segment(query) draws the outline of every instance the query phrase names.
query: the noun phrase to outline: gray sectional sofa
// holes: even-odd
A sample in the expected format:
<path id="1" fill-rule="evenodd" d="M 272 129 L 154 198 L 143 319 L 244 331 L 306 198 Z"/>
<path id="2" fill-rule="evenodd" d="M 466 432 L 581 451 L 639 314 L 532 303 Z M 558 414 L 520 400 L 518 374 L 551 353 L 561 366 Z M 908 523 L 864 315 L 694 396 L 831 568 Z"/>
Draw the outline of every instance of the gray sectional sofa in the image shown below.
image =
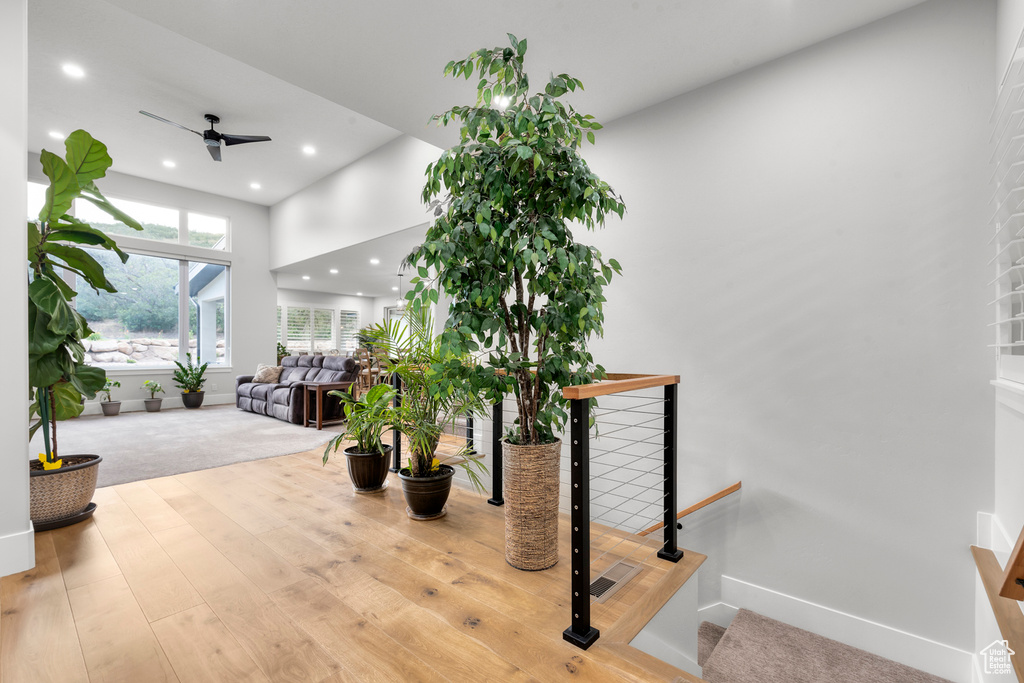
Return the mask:
<path id="1" fill-rule="evenodd" d="M 236 406 L 240 409 L 258 414 L 270 416 L 296 424 L 303 424 L 303 382 L 342 382 L 358 380 L 359 364 L 351 358 L 340 356 L 321 356 L 303 355 L 284 357 L 281 362 L 283 369 L 278 383 L 253 383 L 253 375 L 243 375 L 236 377 Z M 324 410 L 324 419 L 333 419 L 340 417 L 341 411 L 339 399 L 327 395 Z"/>

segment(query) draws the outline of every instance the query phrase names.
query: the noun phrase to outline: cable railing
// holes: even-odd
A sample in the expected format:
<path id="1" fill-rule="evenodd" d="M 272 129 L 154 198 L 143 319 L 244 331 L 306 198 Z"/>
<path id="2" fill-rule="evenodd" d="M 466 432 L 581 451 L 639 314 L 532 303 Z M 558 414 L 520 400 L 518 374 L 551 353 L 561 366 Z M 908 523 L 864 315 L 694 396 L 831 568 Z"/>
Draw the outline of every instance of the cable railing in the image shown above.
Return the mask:
<path id="1" fill-rule="evenodd" d="M 678 563 L 684 552 L 678 548 L 675 518 L 677 491 L 677 413 L 678 376 L 656 375 L 609 375 L 606 381 L 563 389 L 563 396 L 570 400 L 568 486 L 571 550 L 571 625 L 562 633 L 565 640 L 587 650 L 601 634 L 591 623 L 591 605 L 604 600 L 633 576 L 651 556 Z M 661 535 L 639 535 L 653 520 L 663 523 Z"/>
<path id="2" fill-rule="evenodd" d="M 662 375 L 609 375 L 605 381 L 565 388 L 562 395 L 571 402 L 567 438 L 563 435 L 560 481 L 560 511 L 568 513 L 570 524 L 571 624 L 563 633 L 564 639 L 586 650 L 601 634 L 591 623 L 591 605 L 607 601 L 632 578 L 640 573 L 652 556 L 677 563 L 684 554 L 677 546 L 677 401 L 679 376 Z M 490 492 L 489 505 L 503 506 L 503 470 L 501 440 L 506 426 L 511 426 L 517 417 L 514 401 L 509 397 L 492 405 L 487 416 L 464 417 L 449 429 L 441 447 L 453 452 L 466 444 L 474 457 L 489 458 Z M 402 442 L 397 432 L 393 438 L 393 472 L 402 467 Z"/>

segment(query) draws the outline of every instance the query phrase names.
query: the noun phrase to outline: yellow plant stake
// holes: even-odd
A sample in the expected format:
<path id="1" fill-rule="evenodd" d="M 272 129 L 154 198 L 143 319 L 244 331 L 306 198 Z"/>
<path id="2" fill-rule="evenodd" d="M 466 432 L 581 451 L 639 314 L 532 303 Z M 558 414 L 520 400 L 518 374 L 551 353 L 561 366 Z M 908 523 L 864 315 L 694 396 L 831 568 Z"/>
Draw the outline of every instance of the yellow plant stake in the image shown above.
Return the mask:
<path id="1" fill-rule="evenodd" d="M 39 461 L 43 464 L 44 470 L 49 470 L 58 469 L 62 467 L 62 459 L 58 459 L 52 462 L 48 461 L 45 453 L 39 453 L 38 455 Z"/>

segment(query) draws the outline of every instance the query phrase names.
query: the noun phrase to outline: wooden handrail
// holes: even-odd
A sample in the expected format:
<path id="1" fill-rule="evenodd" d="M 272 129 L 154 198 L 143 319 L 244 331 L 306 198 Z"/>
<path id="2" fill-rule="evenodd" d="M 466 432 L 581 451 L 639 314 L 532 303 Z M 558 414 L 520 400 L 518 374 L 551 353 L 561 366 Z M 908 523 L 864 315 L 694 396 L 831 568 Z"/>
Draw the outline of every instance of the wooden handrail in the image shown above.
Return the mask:
<path id="1" fill-rule="evenodd" d="M 679 375 L 653 375 L 612 373 L 607 375 L 606 379 L 590 384 L 572 386 L 563 388 L 562 393 L 564 398 L 572 400 L 598 397 L 617 393 L 680 383 Z"/>
<path id="2" fill-rule="evenodd" d="M 999 596 L 1019 601 L 1024 601 L 1024 527 L 1021 532 L 1014 549 L 1009 558 L 1004 573 L 1002 586 L 999 592 Z"/>
<path id="3" fill-rule="evenodd" d="M 998 592 L 1003 572 L 992 550 L 971 546 L 976 565 L 1001 633 L 1009 648 L 1017 653 L 1010 658 L 1019 682 L 1024 683 L 1024 615 L 1014 600 L 1000 596 Z"/>
<path id="4" fill-rule="evenodd" d="M 740 489 L 741 487 L 741 480 L 734 484 L 677 513 L 676 519 L 678 520 Z M 664 527 L 664 521 L 657 524 L 637 533 L 638 536 L 646 536 Z"/>

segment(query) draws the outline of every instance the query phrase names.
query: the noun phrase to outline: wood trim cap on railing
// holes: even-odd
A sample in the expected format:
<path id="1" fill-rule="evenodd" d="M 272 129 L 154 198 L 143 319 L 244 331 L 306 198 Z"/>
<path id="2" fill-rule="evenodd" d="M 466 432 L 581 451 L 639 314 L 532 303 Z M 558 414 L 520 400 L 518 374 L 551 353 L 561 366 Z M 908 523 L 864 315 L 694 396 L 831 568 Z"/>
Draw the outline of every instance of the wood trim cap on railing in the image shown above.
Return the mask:
<path id="1" fill-rule="evenodd" d="M 609 373 L 604 380 L 590 384 L 572 386 L 563 388 L 562 393 L 564 398 L 572 400 L 598 397 L 618 393 L 674 384 L 678 384 L 681 376 L 675 375 L 653 375 L 614 373 Z"/>
<path id="2" fill-rule="evenodd" d="M 1024 601 L 1024 578 L 1024 528 L 1022 528 L 1020 535 L 1005 567 L 1002 586 L 999 592 L 1000 596 L 1019 601 Z"/>

